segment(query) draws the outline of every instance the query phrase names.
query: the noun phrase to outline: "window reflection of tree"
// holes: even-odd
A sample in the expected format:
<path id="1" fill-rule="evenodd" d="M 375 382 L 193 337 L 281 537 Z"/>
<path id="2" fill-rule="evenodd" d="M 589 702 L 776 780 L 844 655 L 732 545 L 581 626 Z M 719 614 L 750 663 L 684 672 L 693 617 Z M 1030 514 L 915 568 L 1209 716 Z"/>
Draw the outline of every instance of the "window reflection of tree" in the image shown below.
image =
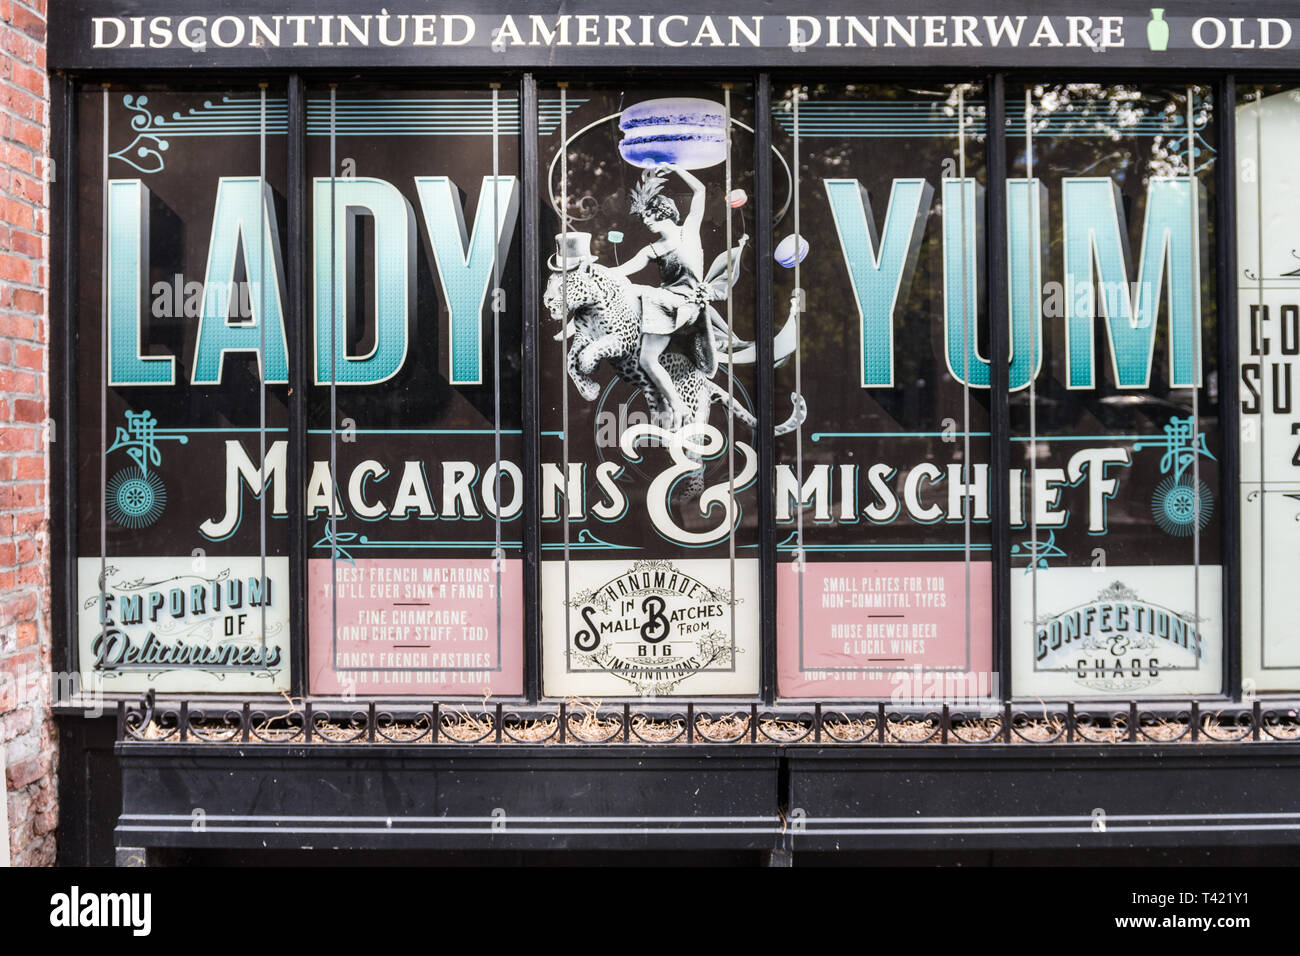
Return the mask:
<path id="1" fill-rule="evenodd" d="M 929 88 L 895 85 L 813 83 L 797 88 L 801 111 L 800 164 L 801 228 L 806 237 L 821 237 L 801 265 L 800 281 L 807 294 L 808 309 L 800 329 L 804 381 L 811 415 L 824 422 L 835 421 L 837 430 L 929 431 L 950 417 L 962 425 L 961 385 L 949 375 L 944 358 L 943 323 L 942 180 L 958 176 L 958 105 L 965 104 L 966 176 L 985 187 L 986 106 L 981 85 L 952 83 Z M 868 191 L 877 231 L 883 228 L 894 178 L 926 178 L 935 191 L 927 216 L 912 282 L 901 291 L 894 315 L 894 387 L 846 391 L 842 386 L 853 378 L 861 345 L 856 309 L 821 185 L 824 178 L 857 179 Z M 946 119 L 951 135 L 888 135 L 837 138 L 807 135 L 805 104 L 850 99 L 865 105 L 923 101 L 927 117 Z M 795 88 L 774 91 L 774 145 L 790 160 L 794 144 L 788 128 L 794 105 Z M 980 354 L 987 354 L 983 280 L 977 269 L 969 279 L 980 292 L 969 330 Z M 782 318 L 793 290 L 793 271 L 777 269 L 775 301 Z M 972 430 L 985 430 L 987 389 L 972 389 Z M 947 444 L 924 449 L 928 460 L 951 460 L 952 448 Z M 794 231 L 792 211 L 775 227 L 774 241 Z M 834 369 L 821 379 L 828 391 L 817 407 L 818 368 Z M 778 373 L 777 393 L 793 386 L 793 371 Z"/>

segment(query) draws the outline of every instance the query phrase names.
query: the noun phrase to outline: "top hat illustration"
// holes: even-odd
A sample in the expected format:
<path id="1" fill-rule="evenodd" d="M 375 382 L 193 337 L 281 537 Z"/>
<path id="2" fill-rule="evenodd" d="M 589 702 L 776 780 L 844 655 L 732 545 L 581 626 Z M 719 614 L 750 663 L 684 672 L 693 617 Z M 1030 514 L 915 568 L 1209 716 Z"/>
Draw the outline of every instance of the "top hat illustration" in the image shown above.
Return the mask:
<path id="1" fill-rule="evenodd" d="M 560 234 L 555 237 L 556 251 L 548 261 L 548 267 L 554 271 L 568 271 L 595 262 L 597 258 L 590 252 L 591 234 L 584 232 L 570 232 Z"/>

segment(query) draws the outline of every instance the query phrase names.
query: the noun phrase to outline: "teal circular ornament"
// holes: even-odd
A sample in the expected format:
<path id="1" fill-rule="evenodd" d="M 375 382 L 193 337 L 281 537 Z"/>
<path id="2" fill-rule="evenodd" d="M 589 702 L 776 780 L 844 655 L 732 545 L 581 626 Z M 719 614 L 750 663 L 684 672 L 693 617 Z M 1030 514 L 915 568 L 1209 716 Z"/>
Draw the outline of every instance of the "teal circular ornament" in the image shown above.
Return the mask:
<path id="1" fill-rule="evenodd" d="M 1152 513 L 1157 524 L 1165 533 L 1178 537 L 1190 536 L 1197 527 L 1203 530 L 1209 523 L 1213 509 L 1213 497 L 1205 482 L 1195 482 L 1188 476 L 1178 479 L 1168 476 L 1158 484 L 1152 498 Z"/>
<path id="2" fill-rule="evenodd" d="M 142 474 L 138 469 L 130 468 L 118 472 L 109 479 L 105 492 L 107 516 L 118 526 L 134 530 L 149 526 L 156 522 L 163 512 L 166 502 L 166 491 L 162 481 L 156 474 Z"/>

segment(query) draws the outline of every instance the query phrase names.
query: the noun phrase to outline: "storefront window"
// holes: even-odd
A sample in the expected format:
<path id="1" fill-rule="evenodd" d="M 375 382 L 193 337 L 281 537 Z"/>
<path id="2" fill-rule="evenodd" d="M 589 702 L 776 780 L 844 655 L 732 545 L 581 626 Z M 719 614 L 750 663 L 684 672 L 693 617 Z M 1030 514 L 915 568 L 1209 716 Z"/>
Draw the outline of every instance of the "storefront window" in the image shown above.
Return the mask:
<path id="1" fill-rule="evenodd" d="M 999 692 L 993 683 L 988 440 L 989 385 L 983 255 L 985 112 L 980 84 L 919 86 L 814 84 L 789 87 L 774 108 L 775 196 L 786 203 L 775 226 L 778 313 L 784 324 L 777 338 L 776 404 L 793 395 L 808 411 L 778 438 L 776 487 L 779 690 L 790 697 L 986 697 Z"/>
<path id="2" fill-rule="evenodd" d="M 519 97 L 516 89 L 476 88 L 402 90 L 356 86 L 311 90 L 307 119 L 312 278 L 307 488 L 309 688 L 313 693 L 508 695 L 523 692 L 522 642 L 521 300 L 519 215 Z"/>
<path id="3" fill-rule="evenodd" d="M 288 374 L 284 261 L 286 105 L 284 90 L 247 87 L 210 90 L 96 89 L 79 95 L 80 181 L 77 251 L 82 265 L 77 304 L 77 588 L 79 631 L 76 649 L 84 689 L 114 692 L 171 691 L 272 692 L 290 688 L 286 456 Z M 260 494 L 242 496 L 241 482 Z"/>
<path id="4" fill-rule="evenodd" d="M 747 85 L 695 84 L 691 88 L 577 85 L 543 90 L 540 180 L 544 197 L 540 269 L 545 289 L 540 356 L 543 693 L 547 695 L 634 696 L 756 694 L 759 688 L 759 563 L 757 552 L 754 284 L 754 155 L 752 95 Z"/>
<path id="5" fill-rule="evenodd" d="M 1012 355 L 1011 367 L 1012 681 L 1015 696 L 1149 696 L 1217 692 L 1222 688 L 1223 638 L 1221 543 L 1218 529 L 1221 447 L 1213 262 L 1214 116 L 1210 89 L 1081 83 L 1035 86 L 1008 94 L 1008 213 Z"/>
<path id="6" fill-rule="evenodd" d="M 1289 158 L 1300 139 L 1300 90 L 1271 85 L 1238 87 L 1236 147 L 1238 329 L 1241 497 L 1242 650 L 1244 691 L 1294 690 L 1300 686 L 1300 641 L 1296 637 L 1297 599 L 1290 582 L 1300 542 L 1300 516 L 1294 504 L 1300 496 L 1300 436 L 1293 379 L 1300 347 L 1300 243 L 1293 239 L 1300 178 Z"/>
<path id="7" fill-rule="evenodd" d="M 922 700 L 1213 695 L 1222 692 L 1236 622 L 1224 620 L 1223 465 L 1215 244 L 1216 117 L 1209 86 L 1075 83 L 1007 87 L 1004 182 L 989 182 L 989 89 L 974 80 L 774 83 L 767 116 L 751 81 L 542 82 L 316 82 L 305 94 L 304 302 L 289 299 L 289 100 L 283 85 L 194 90 L 84 87 L 78 95 L 77 321 L 77 663 L 86 687 L 123 691 L 480 697 L 752 697 Z M 1292 88 L 1245 86 L 1236 105 L 1242 678 L 1248 691 L 1300 688 L 1290 597 L 1275 579 L 1289 559 L 1295 464 L 1290 357 L 1300 353 L 1300 304 L 1286 218 L 1295 178 L 1280 160 L 1300 129 L 1300 98 Z M 1008 302 L 1010 354 L 991 355 L 990 301 Z M 759 373 L 759 324 L 772 297 L 773 389 Z M 988 236 L 1005 226 L 1005 275 L 990 274 Z M 1010 413 L 1010 472 L 994 473 L 1004 426 Z M 761 526 L 760 485 L 773 488 L 772 527 Z M 997 600 L 995 569 L 1010 568 L 1009 608 Z M 758 149 L 770 149 L 771 182 L 756 179 Z M 762 540 L 775 549 L 775 577 L 763 578 Z M 1006 361 L 1007 393 L 993 387 L 992 361 Z M 292 620 L 291 566 L 306 616 Z M 1010 642 L 1010 684 L 995 662 Z M 990 200 L 1006 219 L 990 230 Z M 760 452 L 776 465 L 760 482 Z"/>

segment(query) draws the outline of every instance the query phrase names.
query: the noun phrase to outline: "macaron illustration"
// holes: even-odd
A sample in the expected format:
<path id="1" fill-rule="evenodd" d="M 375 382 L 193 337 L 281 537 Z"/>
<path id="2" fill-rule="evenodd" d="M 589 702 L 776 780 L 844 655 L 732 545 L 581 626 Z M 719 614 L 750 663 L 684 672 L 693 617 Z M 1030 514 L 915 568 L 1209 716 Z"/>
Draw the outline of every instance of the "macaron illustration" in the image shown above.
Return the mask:
<path id="1" fill-rule="evenodd" d="M 791 268 L 796 264 L 803 261 L 809 250 L 809 243 L 800 236 L 791 233 L 781 240 L 774 251 L 773 256 L 776 262 L 785 268 Z"/>
<path id="2" fill-rule="evenodd" d="M 671 163 L 686 169 L 700 169 L 723 163 L 726 155 L 725 114 L 722 104 L 699 98 L 680 97 L 650 100 L 628 107 L 622 112 L 619 122 L 623 137 L 619 145 L 619 153 L 628 163 L 641 168 L 653 168 L 664 163 Z"/>

